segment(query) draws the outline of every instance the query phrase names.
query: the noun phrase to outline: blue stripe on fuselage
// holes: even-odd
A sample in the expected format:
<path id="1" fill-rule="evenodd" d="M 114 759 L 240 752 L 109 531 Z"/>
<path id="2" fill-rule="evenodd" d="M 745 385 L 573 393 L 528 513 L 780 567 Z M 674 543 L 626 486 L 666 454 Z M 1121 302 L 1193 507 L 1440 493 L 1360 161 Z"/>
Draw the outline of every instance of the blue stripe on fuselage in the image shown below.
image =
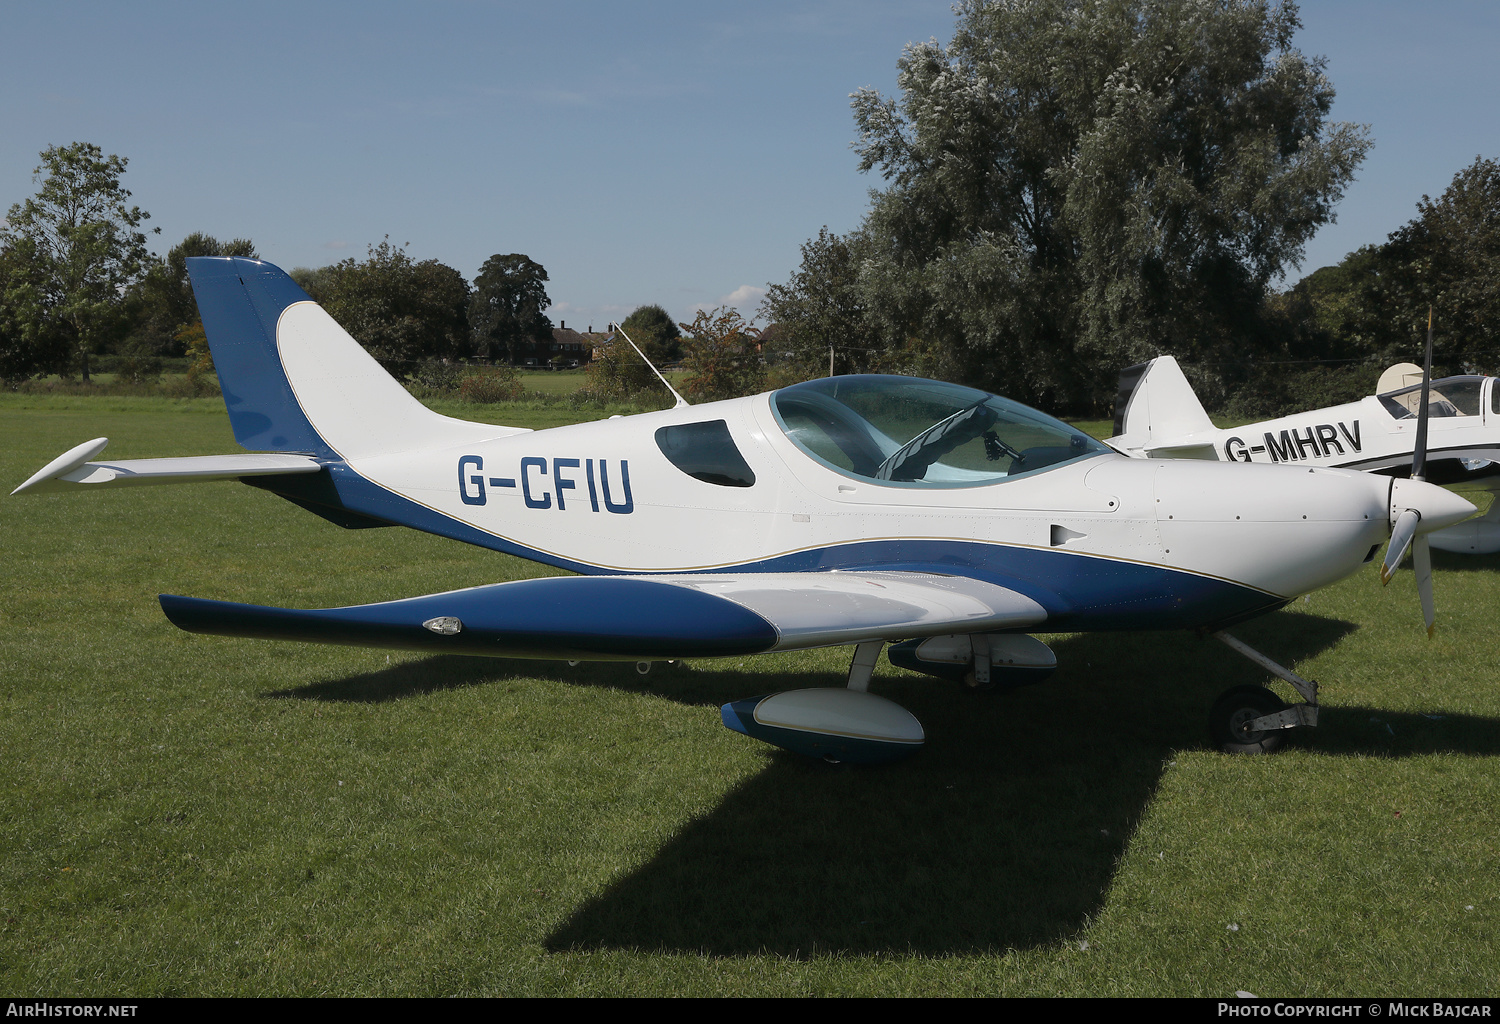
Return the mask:
<path id="1" fill-rule="evenodd" d="M 1047 631 L 1088 631 L 1214 627 L 1280 608 L 1287 600 L 1246 585 L 1168 567 L 1072 551 L 1024 547 L 979 541 L 913 539 L 858 541 L 799 551 L 743 564 L 676 570 L 685 573 L 805 572 L 840 570 L 875 570 L 933 572 L 975 578 L 1014 590 L 1035 600 L 1048 611 Z M 330 463 L 327 468 L 344 507 L 365 515 L 587 575 L 630 575 L 617 569 L 599 567 L 535 549 L 479 529 L 417 503 L 372 482 L 343 463 Z"/>

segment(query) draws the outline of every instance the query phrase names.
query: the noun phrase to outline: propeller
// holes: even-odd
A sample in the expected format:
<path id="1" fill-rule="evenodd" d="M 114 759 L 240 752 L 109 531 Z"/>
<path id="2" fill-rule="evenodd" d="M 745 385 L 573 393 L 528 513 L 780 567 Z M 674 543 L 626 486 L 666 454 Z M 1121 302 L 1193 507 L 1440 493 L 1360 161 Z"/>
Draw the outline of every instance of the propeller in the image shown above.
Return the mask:
<path id="1" fill-rule="evenodd" d="M 1392 482 L 1390 511 L 1392 531 L 1385 558 L 1380 569 L 1381 582 L 1388 585 L 1410 548 L 1413 556 L 1413 566 L 1429 639 L 1435 632 L 1435 611 L 1432 587 L 1429 532 L 1465 519 L 1469 513 L 1460 513 L 1459 505 L 1471 505 L 1462 499 L 1425 482 L 1433 336 L 1433 313 L 1430 306 L 1418 419 L 1410 483 L 1398 480 Z M 1442 499 L 1432 492 L 1442 492 Z"/>
<path id="2" fill-rule="evenodd" d="M 1416 534 L 1416 530 L 1421 520 L 1420 511 L 1408 508 L 1400 511 L 1394 518 L 1390 540 L 1385 559 L 1380 570 L 1382 584 L 1388 584 L 1406 555 Z"/>

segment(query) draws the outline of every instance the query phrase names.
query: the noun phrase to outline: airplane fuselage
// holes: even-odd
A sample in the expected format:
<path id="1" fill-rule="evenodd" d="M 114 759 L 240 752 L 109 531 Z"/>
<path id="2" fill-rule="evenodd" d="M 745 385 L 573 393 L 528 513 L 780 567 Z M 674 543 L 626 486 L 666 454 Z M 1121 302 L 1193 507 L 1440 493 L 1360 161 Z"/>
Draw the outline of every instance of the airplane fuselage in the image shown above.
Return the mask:
<path id="1" fill-rule="evenodd" d="M 1410 474 L 1417 427 L 1417 394 L 1408 388 L 1404 392 L 1366 397 L 1360 401 L 1232 428 L 1201 431 L 1188 437 L 1168 438 L 1175 446 L 1191 441 L 1200 442 L 1217 460 L 1230 462 L 1324 466 L 1403 476 Z M 1500 476 L 1500 392 L 1495 378 L 1472 376 L 1445 379 L 1434 383 L 1434 413 L 1429 422 L 1427 480 L 1442 484 L 1483 484 L 1490 478 Z"/>
<path id="2" fill-rule="evenodd" d="M 1002 581 L 1047 607 L 1049 626 L 1060 629 L 1204 627 L 1261 612 L 1353 572 L 1387 534 L 1388 482 L 1340 471 L 1208 466 L 1130 459 L 1109 452 L 1013 479 L 975 486 L 926 487 L 859 479 L 807 457 L 779 425 L 767 394 L 717 403 L 347 461 L 329 466 L 344 507 L 379 518 L 398 518 L 388 503 L 411 502 L 398 517 L 425 529 L 587 574 L 817 571 L 945 566 L 955 574 Z M 722 424 L 754 482 L 713 482 L 692 476 L 669 458 L 658 438 L 667 430 Z"/>

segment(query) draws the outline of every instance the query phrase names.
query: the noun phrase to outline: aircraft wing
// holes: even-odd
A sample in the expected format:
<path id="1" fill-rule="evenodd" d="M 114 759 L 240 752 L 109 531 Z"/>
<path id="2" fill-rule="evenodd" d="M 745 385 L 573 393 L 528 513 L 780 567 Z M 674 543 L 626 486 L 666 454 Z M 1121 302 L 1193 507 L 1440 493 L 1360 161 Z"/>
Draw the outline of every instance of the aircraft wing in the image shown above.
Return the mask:
<path id="1" fill-rule="evenodd" d="M 288 454 L 244 454 L 91 462 L 107 444 L 107 438 L 98 438 L 78 446 L 54 460 L 15 489 L 11 494 L 56 492 L 76 487 L 127 486 L 237 479 L 244 477 L 318 472 L 324 467 L 310 457 Z"/>
<path id="2" fill-rule="evenodd" d="M 329 609 L 296 610 L 163 595 L 159 599 L 168 618 L 182 629 L 200 633 L 490 656 L 595 660 L 655 660 L 736 655 L 969 632 L 1030 629 L 1046 621 L 1046 609 L 1030 598 L 1008 588 L 965 577 L 909 571 L 828 572 L 554 577 L 518 581 L 382 603 Z"/>

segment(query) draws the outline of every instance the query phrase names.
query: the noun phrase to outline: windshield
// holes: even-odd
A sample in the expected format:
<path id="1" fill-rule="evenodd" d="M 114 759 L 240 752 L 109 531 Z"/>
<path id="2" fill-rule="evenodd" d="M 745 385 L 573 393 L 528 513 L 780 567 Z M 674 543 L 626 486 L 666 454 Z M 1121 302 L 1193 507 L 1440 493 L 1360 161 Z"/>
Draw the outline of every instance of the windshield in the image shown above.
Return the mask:
<path id="1" fill-rule="evenodd" d="M 937 487 L 975 486 L 1005 480 L 1111 451 L 1108 447 L 1060 421 L 1012 401 L 971 388 L 929 380 L 896 376 L 852 375 L 810 381 L 774 392 L 770 403 L 780 426 L 798 447 L 822 463 L 847 475 L 894 485 Z"/>
<path id="2" fill-rule="evenodd" d="M 1429 408 L 1432 418 L 1481 415 L 1481 388 L 1485 378 L 1476 375 L 1451 377 L 1433 381 L 1430 386 Z M 1395 391 L 1379 394 L 1378 399 L 1394 419 L 1414 418 L 1418 415 L 1422 386 L 1418 384 Z"/>

